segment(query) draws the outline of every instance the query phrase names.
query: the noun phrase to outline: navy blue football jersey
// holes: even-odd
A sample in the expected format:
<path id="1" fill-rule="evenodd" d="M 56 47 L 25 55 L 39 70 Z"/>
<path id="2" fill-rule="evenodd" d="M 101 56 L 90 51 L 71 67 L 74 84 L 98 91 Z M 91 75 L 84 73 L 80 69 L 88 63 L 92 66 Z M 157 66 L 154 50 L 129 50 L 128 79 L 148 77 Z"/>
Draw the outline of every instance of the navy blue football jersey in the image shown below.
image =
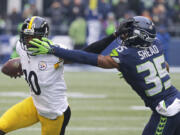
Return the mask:
<path id="1" fill-rule="evenodd" d="M 169 97 L 170 96 L 172 96 L 177 93 L 177 90 L 172 86 L 171 81 L 169 74 L 166 69 L 165 59 L 164 57 L 163 50 L 162 46 L 158 40 L 156 40 L 150 47 L 146 48 L 140 48 L 129 46 L 120 46 L 115 49 L 113 49 L 110 55 L 114 61 L 118 63 L 120 68 L 119 67 L 119 71 L 123 74 L 123 76 L 127 82 L 136 92 L 144 101 L 146 106 L 150 107 L 153 111 L 157 105 L 160 101 Z"/>

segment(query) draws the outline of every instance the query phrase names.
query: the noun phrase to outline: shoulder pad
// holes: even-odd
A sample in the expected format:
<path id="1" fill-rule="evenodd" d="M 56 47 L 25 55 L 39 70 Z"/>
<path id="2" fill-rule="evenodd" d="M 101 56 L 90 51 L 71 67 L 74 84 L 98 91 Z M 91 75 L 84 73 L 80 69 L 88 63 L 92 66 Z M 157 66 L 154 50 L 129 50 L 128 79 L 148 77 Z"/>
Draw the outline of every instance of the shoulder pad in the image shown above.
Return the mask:
<path id="1" fill-rule="evenodd" d="M 110 54 L 110 56 L 119 56 L 119 55 L 116 49 L 113 49 Z"/>
<path id="2" fill-rule="evenodd" d="M 129 52 L 127 47 L 125 46 L 120 46 L 112 50 L 111 54 L 109 55 L 112 56 L 119 56 L 119 54 L 124 55 L 128 54 L 128 52 Z"/>
<path id="3" fill-rule="evenodd" d="M 157 37 L 156 40 L 152 43 L 155 45 L 160 49 L 158 50 L 163 50 L 163 46 L 161 42 Z"/>

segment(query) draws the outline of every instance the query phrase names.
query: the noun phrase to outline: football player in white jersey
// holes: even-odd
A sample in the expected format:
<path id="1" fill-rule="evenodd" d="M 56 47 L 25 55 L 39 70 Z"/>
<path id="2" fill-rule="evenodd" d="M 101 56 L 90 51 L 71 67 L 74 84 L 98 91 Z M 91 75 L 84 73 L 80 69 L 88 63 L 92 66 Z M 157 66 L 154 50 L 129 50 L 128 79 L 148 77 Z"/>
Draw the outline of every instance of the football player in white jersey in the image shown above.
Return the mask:
<path id="1" fill-rule="evenodd" d="M 17 129 L 27 127 L 39 122 L 41 123 L 42 131 L 41 129 L 42 135 L 64 135 L 66 127 L 69 121 L 71 115 L 71 111 L 67 101 L 66 88 L 66 84 L 64 79 L 63 60 L 55 56 L 48 56 L 40 55 L 42 56 L 33 57 L 28 54 L 27 49 L 30 45 L 28 44 L 29 40 L 30 40 L 34 37 L 41 39 L 43 36 L 47 37 L 49 33 L 49 28 L 48 24 L 44 18 L 35 16 L 30 18 L 29 18 L 24 21 L 20 35 L 20 41 L 16 47 L 17 53 L 19 54 L 23 72 L 25 76 L 25 79 L 28 83 L 31 89 L 30 94 L 31 96 L 27 98 L 21 102 L 15 105 L 6 112 L 4 114 L 0 119 L 0 135 L 4 135 L 4 134 Z"/>
<path id="2" fill-rule="evenodd" d="M 52 55 L 43 55 L 35 56 L 29 55 L 32 53 L 27 51 L 29 47 L 33 47 L 28 42 L 34 38 L 40 39 L 43 37 L 47 37 L 49 33 L 49 28 L 48 24 L 44 18 L 36 16 L 32 16 L 34 17 L 29 18 L 24 21 L 20 35 L 20 41 L 16 47 L 17 53 L 19 54 L 22 68 L 25 78 L 29 85 L 31 90 L 30 92 L 31 96 L 25 99 L 12 107 L 5 112 L 0 119 L 0 135 L 3 135 L 9 132 L 32 125 L 38 122 L 42 123 L 41 124 L 42 130 L 41 129 L 42 135 L 65 135 L 65 129 L 69 121 L 71 115 L 71 111 L 67 101 L 66 90 L 66 85 L 64 79 L 64 73 L 63 66 L 64 60 Z M 99 53 L 120 35 L 120 30 L 90 45 L 82 49 L 87 52 Z"/>

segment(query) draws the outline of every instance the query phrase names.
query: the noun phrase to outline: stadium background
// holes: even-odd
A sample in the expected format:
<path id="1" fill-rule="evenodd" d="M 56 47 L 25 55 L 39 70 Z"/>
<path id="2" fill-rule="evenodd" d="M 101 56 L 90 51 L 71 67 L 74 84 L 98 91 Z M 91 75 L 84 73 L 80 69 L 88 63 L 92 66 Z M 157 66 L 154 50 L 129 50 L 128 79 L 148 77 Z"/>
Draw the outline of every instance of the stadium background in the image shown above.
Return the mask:
<path id="1" fill-rule="evenodd" d="M 110 34 L 114 32 L 119 22 L 124 18 L 128 18 L 137 15 L 142 15 L 152 19 L 155 24 L 157 28 L 158 37 L 160 38 L 164 45 L 165 50 L 166 54 L 166 58 L 170 65 L 175 66 L 180 66 L 180 61 L 178 60 L 178 56 L 180 49 L 180 38 L 179 40 L 180 32 L 180 1 L 178 0 L 135 0 L 15 0 L 1 0 L 0 9 L 0 64 L 4 63 L 9 57 L 15 44 L 18 39 L 17 35 L 21 25 L 25 18 L 30 17 L 34 15 L 39 15 L 45 17 L 48 21 L 50 25 L 50 36 L 54 41 L 58 43 L 62 43 L 66 44 L 70 48 L 80 49 L 82 46 L 87 45 L 102 38 L 103 37 Z M 114 47 L 118 45 L 115 41 L 107 51 L 106 49 L 105 54 L 107 54 Z"/>
<path id="2" fill-rule="evenodd" d="M 111 34 L 115 29 L 122 18 L 126 18 L 138 15 L 142 15 L 151 18 L 156 24 L 159 37 L 164 44 L 164 46 L 166 53 L 166 58 L 171 67 L 170 72 L 173 84 L 180 90 L 179 80 L 180 82 L 179 71 L 180 63 L 179 59 L 180 45 L 180 0 L 94 0 L 12 0 L 0 0 L 0 65 L 7 61 L 12 53 L 16 42 L 18 39 L 18 31 L 24 19 L 33 15 L 39 15 L 45 17 L 50 24 L 50 38 L 55 42 L 65 44 L 69 48 L 79 49 L 83 46 L 98 40 L 107 35 Z M 149 109 L 143 107 L 143 103 L 139 97 L 134 93 L 124 80 L 119 77 L 116 70 L 102 70 L 102 69 L 89 66 L 73 64 L 65 66 L 65 79 L 67 83 L 69 100 L 72 110 L 72 118 L 67 130 L 67 135 L 110 135 L 128 135 L 130 134 L 137 135 L 141 134 L 143 128 L 148 120 L 151 113 Z M 1 114 L 14 104 L 28 96 L 28 86 L 23 78 L 19 79 L 12 79 L 0 73 L 0 114 Z M 36 135 L 40 134 L 40 124 L 25 129 L 21 129 L 8 134 L 10 135 Z M 102 53 L 107 54 L 111 51 L 111 49 L 118 45 L 118 41 L 115 41 Z"/>

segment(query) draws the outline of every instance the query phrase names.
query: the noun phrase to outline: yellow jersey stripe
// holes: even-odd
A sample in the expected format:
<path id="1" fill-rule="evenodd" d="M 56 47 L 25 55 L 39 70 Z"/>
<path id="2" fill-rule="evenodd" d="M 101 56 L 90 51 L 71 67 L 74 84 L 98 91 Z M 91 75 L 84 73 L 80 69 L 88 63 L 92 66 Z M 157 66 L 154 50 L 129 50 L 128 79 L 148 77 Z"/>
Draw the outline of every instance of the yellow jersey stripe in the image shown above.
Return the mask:
<path id="1" fill-rule="evenodd" d="M 36 16 L 33 16 L 30 21 L 29 26 L 28 24 L 28 29 L 31 29 L 33 21 L 35 20 Z"/>

